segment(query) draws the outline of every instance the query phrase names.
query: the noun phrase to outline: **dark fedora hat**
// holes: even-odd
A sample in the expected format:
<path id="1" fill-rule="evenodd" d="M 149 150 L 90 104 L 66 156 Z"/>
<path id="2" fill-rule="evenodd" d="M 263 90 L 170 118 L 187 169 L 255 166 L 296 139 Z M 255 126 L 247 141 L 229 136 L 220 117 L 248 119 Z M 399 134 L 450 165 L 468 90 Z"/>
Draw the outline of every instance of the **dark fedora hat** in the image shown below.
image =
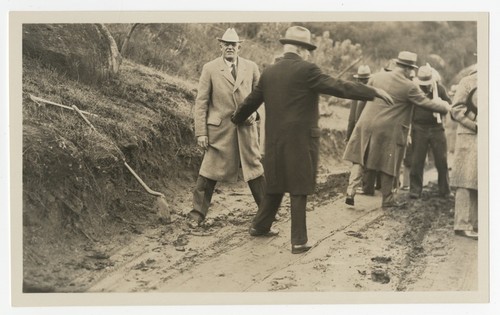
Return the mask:
<path id="1" fill-rule="evenodd" d="M 317 47 L 311 43 L 311 33 L 307 28 L 299 26 L 293 26 L 288 28 L 285 34 L 285 37 L 280 39 L 279 40 L 281 44 L 289 44 L 296 45 L 304 47 L 308 50 L 315 50 Z"/>
<path id="2" fill-rule="evenodd" d="M 395 61 L 397 64 L 418 69 L 417 62 L 417 54 L 407 51 L 403 51 L 399 53 L 398 57 Z"/>

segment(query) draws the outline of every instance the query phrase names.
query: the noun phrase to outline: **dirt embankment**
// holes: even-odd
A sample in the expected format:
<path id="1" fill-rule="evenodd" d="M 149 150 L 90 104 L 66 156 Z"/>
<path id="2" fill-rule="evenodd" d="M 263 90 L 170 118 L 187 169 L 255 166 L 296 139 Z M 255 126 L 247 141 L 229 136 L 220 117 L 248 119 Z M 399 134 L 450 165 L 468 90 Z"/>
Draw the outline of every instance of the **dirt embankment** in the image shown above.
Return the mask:
<path id="1" fill-rule="evenodd" d="M 122 245 L 135 235 L 141 227 L 156 223 L 157 217 L 152 208 L 155 197 L 147 194 L 126 169 L 114 144 L 122 151 L 127 162 L 152 189 L 160 191 L 170 200 L 186 187 L 193 179 L 201 159 L 201 151 L 195 146 L 190 112 L 195 96 L 194 85 L 138 65 L 125 61 L 119 77 L 96 86 L 79 83 L 41 65 L 36 59 L 24 58 L 23 63 L 23 250 L 25 291 L 55 290 L 68 285 L 71 274 L 68 269 L 78 273 L 78 257 L 93 256 L 94 246 L 84 244 L 113 243 L 115 247 Z M 75 112 L 57 106 L 37 104 L 30 99 L 29 94 L 69 106 L 74 105 L 98 116 L 87 116 L 98 132 L 94 132 Z M 93 268 L 102 268 L 107 265 L 99 262 Z"/>

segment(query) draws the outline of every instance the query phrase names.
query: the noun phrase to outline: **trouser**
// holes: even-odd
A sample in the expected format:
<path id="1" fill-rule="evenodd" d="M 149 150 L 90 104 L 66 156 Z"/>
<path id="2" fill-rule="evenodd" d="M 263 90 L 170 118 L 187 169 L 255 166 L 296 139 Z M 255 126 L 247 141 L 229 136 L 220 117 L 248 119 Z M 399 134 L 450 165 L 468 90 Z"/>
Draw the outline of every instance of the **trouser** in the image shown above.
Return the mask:
<path id="1" fill-rule="evenodd" d="M 410 194 L 421 196 L 423 186 L 423 177 L 426 158 L 429 146 L 431 149 L 438 175 L 438 181 L 439 193 L 442 195 L 447 195 L 450 193 L 447 157 L 447 144 L 445 132 L 442 126 L 425 126 L 417 124 L 414 124 L 412 130 L 412 142 L 413 152 L 411 161 L 410 182 Z"/>
<path id="2" fill-rule="evenodd" d="M 454 226 L 454 230 L 458 230 L 471 231 L 478 228 L 478 197 L 477 190 L 471 189 L 461 188 L 457 188 L 455 196 L 455 205 Z"/>
<path id="3" fill-rule="evenodd" d="M 363 182 L 364 173 L 364 169 L 362 165 L 355 163 L 353 163 L 350 173 L 349 181 L 347 189 L 347 196 L 354 198 L 357 188 L 361 186 Z"/>
<path id="4" fill-rule="evenodd" d="M 381 180 L 382 203 L 382 206 L 395 202 L 394 197 L 393 189 L 394 187 L 395 177 L 393 176 L 380 171 L 379 173 Z M 368 175 L 371 176 L 376 176 L 377 172 L 376 170 L 372 170 L 368 169 L 367 172 L 372 174 Z"/>
<path id="5" fill-rule="evenodd" d="M 306 211 L 307 195 L 290 195 L 291 209 L 291 245 L 299 245 L 306 244 L 308 240 L 307 236 L 306 217 Z M 279 193 L 277 194 L 266 194 L 252 223 L 252 227 L 259 231 L 268 232 L 271 227 L 281 203 L 284 193 Z"/>
<path id="6" fill-rule="evenodd" d="M 365 170 L 364 172 L 363 179 L 363 191 L 364 193 L 369 195 L 373 195 L 375 189 L 380 189 L 381 187 L 381 181 L 380 172 L 369 172 Z"/>
<path id="7" fill-rule="evenodd" d="M 209 179 L 200 175 L 199 175 L 197 179 L 196 185 L 193 194 L 193 210 L 201 214 L 204 219 L 206 217 L 217 181 Z M 264 176 L 260 176 L 252 180 L 248 181 L 248 185 L 255 201 L 258 206 L 263 201 L 265 192 L 265 180 Z"/>

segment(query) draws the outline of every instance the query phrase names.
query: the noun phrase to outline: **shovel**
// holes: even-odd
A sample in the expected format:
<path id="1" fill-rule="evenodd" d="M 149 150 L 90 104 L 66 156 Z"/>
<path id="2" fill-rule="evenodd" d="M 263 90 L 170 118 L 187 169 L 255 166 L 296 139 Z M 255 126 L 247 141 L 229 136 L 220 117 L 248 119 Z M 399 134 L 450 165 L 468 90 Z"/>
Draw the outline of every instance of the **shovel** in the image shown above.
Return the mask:
<path id="1" fill-rule="evenodd" d="M 110 143 L 116 148 L 119 153 L 122 160 L 125 166 L 134 177 L 139 183 L 146 191 L 148 193 L 154 196 L 156 196 L 156 200 L 154 204 L 154 209 L 161 220 L 167 223 L 171 222 L 170 212 L 168 204 L 165 197 L 162 193 L 154 191 L 147 186 L 147 185 L 136 173 L 128 164 L 125 160 L 124 154 L 118 147 L 115 143 L 109 140 Z M 95 132 L 102 136 L 95 128 L 90 121 L 86 118 L 81 110 L 77 106 L 73 105 L 71 107 L 74 111 L 78 113 L 91 128 Z"/>

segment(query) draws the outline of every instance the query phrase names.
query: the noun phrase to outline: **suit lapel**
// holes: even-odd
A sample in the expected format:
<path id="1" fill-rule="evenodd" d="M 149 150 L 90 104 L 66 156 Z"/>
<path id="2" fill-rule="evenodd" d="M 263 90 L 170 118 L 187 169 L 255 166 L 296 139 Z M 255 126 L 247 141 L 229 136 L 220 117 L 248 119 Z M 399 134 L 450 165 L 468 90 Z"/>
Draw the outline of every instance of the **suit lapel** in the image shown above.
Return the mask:
<path id="1" fill-rule="evenodd" d="M 234 85 L 235 84 L 235 80 L 232 75 L 227 65 L 224 61 L 222 57 L 219 60 L 219 67 L 222 74 L 224 78 L 226 78 L 230 83 Z"/>
<path id="2" fill-rule="evenodd" d="M 234 86 L 233 91 L 234 92 L 239 88 L 242 82 L 246 76 L 247 66 L 246 68 L 246 63 L 240 58 L 238 58 L 237 73 L 236 81 Z"/>

